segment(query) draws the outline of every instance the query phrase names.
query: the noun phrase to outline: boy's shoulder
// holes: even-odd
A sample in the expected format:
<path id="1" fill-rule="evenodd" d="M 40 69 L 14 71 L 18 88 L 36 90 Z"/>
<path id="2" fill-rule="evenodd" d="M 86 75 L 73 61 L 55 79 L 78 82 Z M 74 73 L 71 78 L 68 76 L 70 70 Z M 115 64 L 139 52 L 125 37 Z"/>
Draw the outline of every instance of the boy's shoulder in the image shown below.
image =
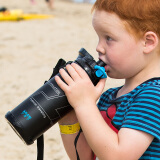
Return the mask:
<path id="1" fill-rule="evenodd" d="M 154 91 L 160 92 L 160 77 L 156 77 L 158 78 L 153 78 L 148 80 L 144 82 L 135 89 L 136 90 L 141 90 L 141 92 Z"/>

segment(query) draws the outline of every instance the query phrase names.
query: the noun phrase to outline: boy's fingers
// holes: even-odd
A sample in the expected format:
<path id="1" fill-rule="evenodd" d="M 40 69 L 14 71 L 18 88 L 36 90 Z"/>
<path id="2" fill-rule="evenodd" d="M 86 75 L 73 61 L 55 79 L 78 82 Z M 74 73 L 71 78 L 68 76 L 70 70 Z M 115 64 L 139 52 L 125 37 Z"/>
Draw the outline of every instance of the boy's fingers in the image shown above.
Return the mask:
<path id="1" fill-rule="evenodd" d="M 68 72 L 72 78 L 73 80 L 77 80 L 79 77 L 79 75 L 76 71 L 74 67 L 69 64 L 66 66 L 66 68 Z"/>
<path id="2" fill-rule="evenodd" d="M 103 92 L 103 90 L 105 86 L 106 78 L 102 78 L 104 79 L 100 79 L 100 80 L 96 86 L 96 87 L 98 91 L 99 92 Z"/>
<path id="3" fill-rule="evenodd" d="M 84 69 L 81 68 L 78 64 L 74 63 L 71 64 L 77 72 L 81 78 L 83 78 L 88 77 L 88 76 Z"/>
<path id="4" fill-rule="evenodd" d="M 68 86 L 66 86 L 68 85 L 64 83 L 59 76 L 56 75 L 55 78 L 55 80 L 59 87 L 64 91 L 66 90 Z"/>
<path id="5" fill-rule="evenodd" d="M 59 72 L 61 76 L 67 84 L 71 84 L 73 81 L 72 79 L 69 75 L 64 69 L 60 69 Z"/>

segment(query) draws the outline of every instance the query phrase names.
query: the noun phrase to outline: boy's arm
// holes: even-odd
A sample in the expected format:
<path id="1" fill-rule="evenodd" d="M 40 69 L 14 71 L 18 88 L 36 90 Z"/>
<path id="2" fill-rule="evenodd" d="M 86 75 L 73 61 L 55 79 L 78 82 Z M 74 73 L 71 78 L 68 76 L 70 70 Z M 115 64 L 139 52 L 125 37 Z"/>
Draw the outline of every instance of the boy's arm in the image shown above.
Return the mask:
<path id="1" fill-rule="evenodd" d="M 91 149 L 86 141 L 86 140 L 84 136 L 83 131 L 80 135 L 80 136 L 77 143 L 77 149 L 80 159 L 85 160 L 93 160 L 93 153 Z M 65 149 L 68 155 L 71 160 L 77 160 L 76 152 L 74 144 L 75 139 L 78 133 L 74 133 L 76 134 L 61 134 L 62 139 L 64 146 Z M 57 123 L 59 123 L 59 125 L 69 125 L 77 123 L 78 121 L 76 116 L 74 110 L 69 113 Z"/>
<path id="2" fill-rule="evenodd" d="M 87 121 L 88 118 L 86 113 L 83 107 L 82 106 L 75 109 L 76 114 L 79 121 L 83 130 L 85 136 L 94 153 L 96 154 L 99 159 L 104 160 L 135 160 L 139 159 L 149 146 L 152 141 L 154 137 L 151 135 L 144 132 L 132 129 L 126 128 L 121 128 L 117 135 L 106 123 L 99 112 L 96 106 L 92 105 L 86 109 L 90 112 L 91 110 L 92 112 L 89 117 L 89 121 Z M 88 106 L 83 106 L 86 107 Z"/>

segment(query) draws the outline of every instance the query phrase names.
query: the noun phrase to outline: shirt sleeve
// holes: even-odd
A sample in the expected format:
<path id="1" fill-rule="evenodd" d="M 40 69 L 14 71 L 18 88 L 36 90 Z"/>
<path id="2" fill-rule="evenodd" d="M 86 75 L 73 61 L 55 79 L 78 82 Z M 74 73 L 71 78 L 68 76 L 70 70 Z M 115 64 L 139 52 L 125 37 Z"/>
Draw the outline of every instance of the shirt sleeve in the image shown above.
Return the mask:
<path id="1" fill-rule="evenodd" d="M 138 130 L 143 131 L 152 135 L 159 141 L 160 141 L 160 88 L 158 87 L 148 87 L 138 94 L 131 104 L 128 106 L 128 110 L 125 116 L 125 118 L 122 125 L 123 128 L 130 128 Z"/>

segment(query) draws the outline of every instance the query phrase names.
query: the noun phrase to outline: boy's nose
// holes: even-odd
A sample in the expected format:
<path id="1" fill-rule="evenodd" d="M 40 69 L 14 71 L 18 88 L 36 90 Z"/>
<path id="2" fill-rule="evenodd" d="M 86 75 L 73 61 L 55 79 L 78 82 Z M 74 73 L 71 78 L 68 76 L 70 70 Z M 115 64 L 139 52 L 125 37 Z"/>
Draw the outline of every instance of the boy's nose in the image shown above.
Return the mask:
<path id="1" fill-rule="evenodd" d="M 96 46 L 96 51 L 100 54 L 105 54 L 105 50 L 102 44 L 98 43 L 97 48 Z"/>

